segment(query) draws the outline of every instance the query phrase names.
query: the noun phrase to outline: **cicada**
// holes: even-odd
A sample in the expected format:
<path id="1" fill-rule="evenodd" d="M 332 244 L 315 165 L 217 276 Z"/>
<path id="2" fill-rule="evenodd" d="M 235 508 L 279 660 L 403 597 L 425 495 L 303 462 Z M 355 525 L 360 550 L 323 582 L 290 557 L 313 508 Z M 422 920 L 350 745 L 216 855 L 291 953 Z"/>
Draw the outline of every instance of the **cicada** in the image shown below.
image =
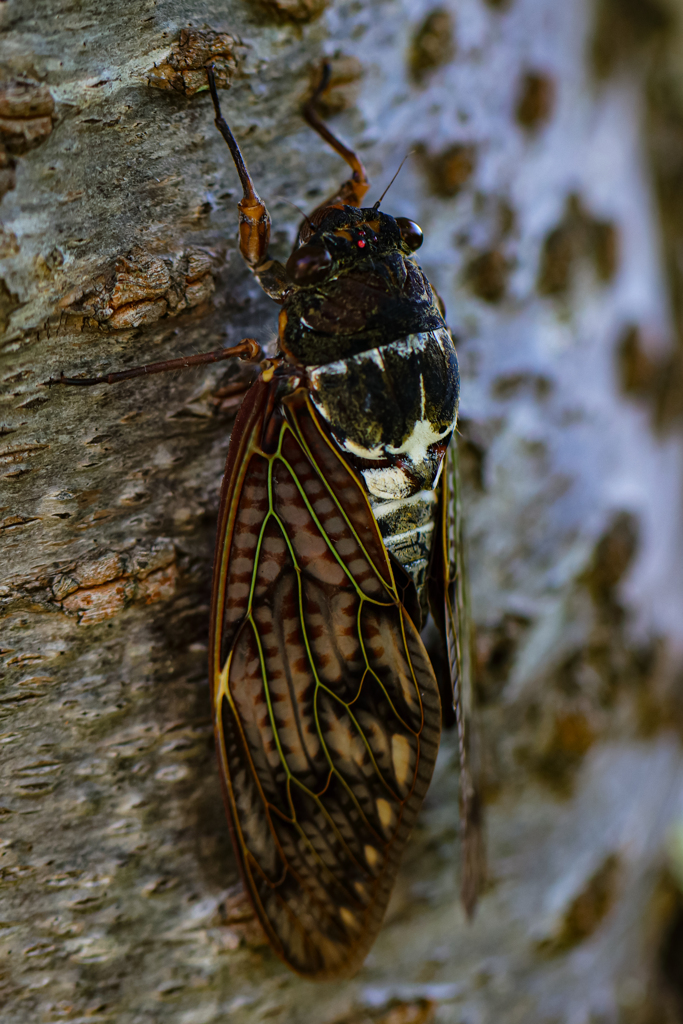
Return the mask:
<path id="1" fill-rule="evenodd" d="M 221 494 L 214 569 L 209 665 L 216 744 L 225 803 L 245 887 L 273 949 L 292 970 L 310 979 L 333 979 L 355 974 L 378 934 L 405 846 L 430 781 L 439 745 L 443 709 L 458 721 L 461 762 L 461 811 L 464 839 L 463 902 L 472 912 L 482 871 L 477 795 L 468 764 L 469 644 L 455 436 L 459 394 L 458 360 L 442 305 L 413 256 L 423 241 L 416 223 L 361 204 L 370 184 L 361 161 L 321 121 L 315 104 L 330 71 L 325 67 L 317 92 L 304 107 L 305 119 L 351 167 L 351 177 L 302 223 L 293 252 L 284 266 L 269 254 L 270 216 L 254 185 L 234 136 L 221 113 L 213 72 L 207 71 L 217 127 L 229 146 L 244 192 L 239 205 L 239 250 L 265 292 L 281 306 L 277 356 L 266 359 L 253 338 L 235 347 L 95 378 L 61 378 L 61 383 L 94 384 L 240 355 L 260 361 L 260 374 L 243 399 L 232 433 Z M 447 670 L 439 681 L 420 634 L 430 609 L 443 639 Z"/>

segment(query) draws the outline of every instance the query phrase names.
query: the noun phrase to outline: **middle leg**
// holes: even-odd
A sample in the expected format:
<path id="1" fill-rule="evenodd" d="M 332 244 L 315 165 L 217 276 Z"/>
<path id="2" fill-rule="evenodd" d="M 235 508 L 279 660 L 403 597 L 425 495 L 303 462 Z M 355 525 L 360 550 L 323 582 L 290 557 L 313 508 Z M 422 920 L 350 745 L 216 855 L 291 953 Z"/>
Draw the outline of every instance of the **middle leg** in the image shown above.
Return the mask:
<path id="1" fill-rule="evenodd" d="M 316 103 L 329 84 L 331 75 L 331 66 L 329 61 L 325 61 L 322 68 L 321 78 L 314 92 L 303 108 L 303 115 L 308 124 L 345 160 L 352 170 L 351 177 L 342 183 L 336 193 L 314 211 L 310 219 L 315 224 L 317 215 L 323 210 L 331 206 L 346 206 L 360 207 L 370 185 L 365 168 L 356 153 L 345 145 L 328 127 L 320 117 L 316 108 Z M 302 226 L 301 235 L 302 242 L 310 229 L 307 223 Z"/>
<path id="2" fill-rule="evenodd" d="M 235 357 L 239 357 L 249 361 L 257 362 L 263 359 L 264 354 L 259 344 L 253 338 L 247 338 L 235 346 L 215 350 L 190 356 L 156 362 L 92 378 L 70 378 L 63 375 L 45 382 L 46 387 L 56 384 L 75 386 L 92 386 L 100 384 L 113 384 L 138 377 L 214 363 Z"/>

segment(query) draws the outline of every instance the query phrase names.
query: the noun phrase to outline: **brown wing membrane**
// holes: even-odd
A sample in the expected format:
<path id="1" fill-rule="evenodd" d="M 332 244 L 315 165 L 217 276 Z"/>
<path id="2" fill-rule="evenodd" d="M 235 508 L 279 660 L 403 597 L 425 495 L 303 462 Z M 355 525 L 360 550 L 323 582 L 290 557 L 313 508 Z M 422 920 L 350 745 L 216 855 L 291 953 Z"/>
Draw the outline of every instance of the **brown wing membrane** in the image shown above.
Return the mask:
<path id="1" fill-rule="evenodd" d="M 446 644 L 453 704 L 458 732 L 460 767 L 461 832 L 462 836 L 461 899 L 468 916 L 472 917 L 485 880 L 486 862 L 480 794 L 473 763 L 473 699 L 471 629 L 460 489 L 457 440 L 455 435 L 448 449 L 441 481 L 441 530 L 433 555 L 431 570 L 430 605 L 437 624 L 443 633 Z"/>
<path id="2" fill-rule="evenodd" d="M 215 576 L 212 649 L 212 674 L 216 737 L 228 811 L 244 880 L 258 915 L 277 954 L 298 973 L 310 978 L 328 979 L 351 975 L 359 968 L 381 924 L 401 854 L 432 774 L 439 741 L 440 704 L 435 676 L 420 637 L 398 598 L 388 556 L 361 485 L 325 436 L 305 388 L 277 401 L 277 382 L 258 381 L 248 396 L 237 422 L 226 471 Z"/>

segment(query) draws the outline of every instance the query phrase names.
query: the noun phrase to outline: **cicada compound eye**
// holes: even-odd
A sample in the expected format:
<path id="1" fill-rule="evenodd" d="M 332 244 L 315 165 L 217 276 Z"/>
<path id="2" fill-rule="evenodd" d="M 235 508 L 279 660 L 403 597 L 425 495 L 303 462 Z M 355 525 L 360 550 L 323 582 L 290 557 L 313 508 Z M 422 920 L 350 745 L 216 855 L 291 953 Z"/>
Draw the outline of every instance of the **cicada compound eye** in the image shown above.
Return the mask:
<path id="1" fill-rule="evenodd" d="M 304 244 L 294 251 L 289 258 L 286 265 L 287 274 L 296 284 L 303 285 L 315 284 L 325 278 L 332 264 L 332 258 L 329 252 L 322 245 L 312 244 Z"/>
<path id="2" fill-rule="evenodd" d="M 406 218 L 398 217 L 395 222 L 398 224 L 403 242 L 408 246 L 411 251 L 416 251 L 422 246 L 424 236 L 421 228 L 414 222 Z"/>

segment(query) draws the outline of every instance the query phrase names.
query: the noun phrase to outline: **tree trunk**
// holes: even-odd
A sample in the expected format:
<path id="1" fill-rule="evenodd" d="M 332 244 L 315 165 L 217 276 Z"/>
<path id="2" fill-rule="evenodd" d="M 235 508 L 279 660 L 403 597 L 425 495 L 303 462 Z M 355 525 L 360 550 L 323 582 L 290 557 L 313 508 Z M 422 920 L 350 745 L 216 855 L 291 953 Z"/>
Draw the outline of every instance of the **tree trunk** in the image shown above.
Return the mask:
<path id="1" fill-rule="evenodd" d="M 683 961 L 683 788 L 681 662 L 683 639 L 680 247 L 683 230 L 682 0 L 441 0 L 237 0 L 205 1 L 7 0 L 1 4 L 0 181 L 2 212 L 0 301 L 2 598 L 0 976 L 6 1024 L 42 1021 L 331 1024 L 551 1024 L 680 1022 Z M 294 978 L 265 945 L 241 895 L 214 762 L 206 670 L 206 633 L 219 483 L 239 395 L 254 369 L 240 362 L 90 389 L 43 386 L 61 373 L 88 376 L 216 348 L 250 336 L 272 345 L 278 308 L 262 294 L 236 251 L 238 180 L 213 118 L 202 67 L 213 58 L 224 109 L 273 218 L 275 252 L 285 258 L 300 218 L 289 202 L 311 210 L 346 174 L 341 162 L 301 121 L 300 105 L 323 53 L 334 58 L 329 105 L 336 129 L 362 152 L 378 199 L 406 152 L 413 153 L 383 203 L 385 211 L 415 219 L 426 233 L 419 260 L 446 304 L 462 367 L 461 448 L 465 480 L 490 878 L 473 924 L 459 907 L 457 744 L 449 732 L 380 937 L 356 979 L 316 986 Z"/>

